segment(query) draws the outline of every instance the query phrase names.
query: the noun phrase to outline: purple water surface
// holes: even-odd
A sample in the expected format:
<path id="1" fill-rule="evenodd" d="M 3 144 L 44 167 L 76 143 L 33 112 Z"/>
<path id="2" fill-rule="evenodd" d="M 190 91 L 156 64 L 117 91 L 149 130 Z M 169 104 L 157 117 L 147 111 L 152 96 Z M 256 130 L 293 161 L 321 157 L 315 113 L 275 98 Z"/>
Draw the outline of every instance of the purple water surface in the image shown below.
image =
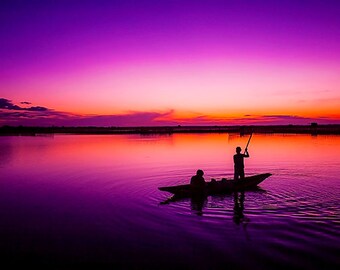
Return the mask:
<path id="1" fill-rule="evenodd" d="M 3 264 L 15 266 L 21 264 L 63 269 L 88 266 L 121 269 L 167 269 L 177 267 L 192 269 L 271 269 L 282 266 L 303 269 L 335 269 L 339 266 L 340 236 L 339 196 L 340 192 L 340 136 L 281 135 L 268 135 L 254 134 L 249 148 L 250 158 L 245 161 L 247 175 L 268 172 L 274 174 L 260 185 L 260 190 L 244 192 L 243 210 L 238 207 L 242 201 L 240 193 L 210 196 L 204 201 L 199 202 L 189 199 L 163 204 L 171 195 L 158 190 L 159 186 L 187 183 L 198 168 L 204 170 L 206 179 L 226 177 L 231 179 L 233 172 L 232 156 L 237 145 L 244 147 L 249 137 L 232 134 L 175 134 L 170 136 L 111 135 L 66 135 L 23 137 L 0 137 L 0 248 Z"/>

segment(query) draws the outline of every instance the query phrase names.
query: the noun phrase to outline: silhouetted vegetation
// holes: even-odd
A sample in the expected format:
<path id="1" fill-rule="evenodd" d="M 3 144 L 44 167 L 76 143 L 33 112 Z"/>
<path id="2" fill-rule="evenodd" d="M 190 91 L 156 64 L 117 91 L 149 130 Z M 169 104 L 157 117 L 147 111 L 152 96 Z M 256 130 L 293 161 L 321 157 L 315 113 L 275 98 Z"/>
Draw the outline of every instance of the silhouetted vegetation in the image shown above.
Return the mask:
<path id="1" fill-rule="evenodd" d="M 187 133 L 238 133 L 242 135 L 253 133 L 289 133 L 318 135 L 319 134 L 340 134 L 340 125 L 320 125 L 313 123 L 310 125 L 284 125 L 262 126 L 254 126 L 250 125 L 246 126 L 191 126 L 171 126 L 127 127 L 96 127 L 92 126 L 84 127 L 65 127 L 63 126 L 59 127 L 55 126 L 47 127 L 10 126 L 4 126 L 0 127 L 0 135 L 11 135 L 34 136 L 41 134 L 139 134 L 143 135 L 160 134 Z"/>

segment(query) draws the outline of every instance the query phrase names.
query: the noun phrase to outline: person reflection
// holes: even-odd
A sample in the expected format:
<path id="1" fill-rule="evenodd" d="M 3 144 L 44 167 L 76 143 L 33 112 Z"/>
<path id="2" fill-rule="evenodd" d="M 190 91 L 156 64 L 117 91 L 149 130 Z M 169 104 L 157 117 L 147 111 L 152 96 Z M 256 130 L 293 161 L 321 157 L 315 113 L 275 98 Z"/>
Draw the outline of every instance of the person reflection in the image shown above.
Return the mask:
<path id="1" fill-rule="evenodd" d="M 192 196 L 191 197 L 191 210 L 198 215 L 201 216 L 203 215 L 203 208 L 206 206 L 207 198 L 203 193 L 198 193 Z"/>
<path id="2" fill-rule="evenodd" d="M 234 211 L 233 220 L 235 224 L 239 225 L 245 221 L 247 220 L 244 215 L 243 210 L 244 210 L 244 206 L 245 194 L 243 190 L 240 194 L 238 192 L 234 192 Z"/>

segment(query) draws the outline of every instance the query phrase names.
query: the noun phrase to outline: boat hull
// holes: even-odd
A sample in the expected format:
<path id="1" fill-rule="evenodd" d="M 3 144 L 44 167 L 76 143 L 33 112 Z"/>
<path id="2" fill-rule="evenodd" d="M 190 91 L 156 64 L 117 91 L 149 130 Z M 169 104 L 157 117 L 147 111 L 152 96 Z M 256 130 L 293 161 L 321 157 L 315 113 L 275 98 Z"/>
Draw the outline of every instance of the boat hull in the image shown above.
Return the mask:
<path id="1" fill-rule="evenodd" d="M 196 188 L 190 185 L 191 184 L 173 186 L 163 187 L 159 187 L 159 190 L 164 191 L 183 197 L 188 197 L 193 196 L 199 194 L 210 195 L 226 193 L 230 192 L 248 190 L 254 188 L 263 181 L 271 175 L 269 172 L 264 174 L 260 174 L 246 177 L 241 180 L 231 180 L 223 179 L 218 181 L 214 180 L 207 182 L 204 188 Z"/>

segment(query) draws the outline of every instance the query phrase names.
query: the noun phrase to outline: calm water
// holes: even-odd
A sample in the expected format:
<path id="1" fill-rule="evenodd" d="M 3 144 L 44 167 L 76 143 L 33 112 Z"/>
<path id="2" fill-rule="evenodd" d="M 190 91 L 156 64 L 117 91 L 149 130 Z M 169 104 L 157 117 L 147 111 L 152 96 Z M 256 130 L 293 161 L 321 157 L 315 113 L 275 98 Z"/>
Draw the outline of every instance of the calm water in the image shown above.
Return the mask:
<path id="1" fill-rule="evenodd" d="M 28 264 L 62 269 L 80 266 L 106 267 L 112 269 L 165 269 L 179 267 L 190 269 L 272 269 L 280 266 L 304 269 L 335 269 L 339 267 L 340 235 L 340 199 L 340 136 L 278 135 L 254 134 L 249 148 L 250 158 L 246 160 L 246 175 L 268 172 L 274 174 L 259 185 L 261 189 L 240 194 L 228 194 L 221 196 L 210 196 L 205 201 L 197 203 L 189 199 L 163 204 L 171 194 L 157 190 L 159 186 L 187 183 L 198 168 L 204 170 L 206 179 L 226 177 L 230 178 L 233 173 L 232 155 L 236 146 L 244 147 L 248 138 L 230 134 L 177 134 L 172 136 L 106 135 L 70 135 L 23 137 L 0 137 L 0 242 L 1 264 Z"/>

